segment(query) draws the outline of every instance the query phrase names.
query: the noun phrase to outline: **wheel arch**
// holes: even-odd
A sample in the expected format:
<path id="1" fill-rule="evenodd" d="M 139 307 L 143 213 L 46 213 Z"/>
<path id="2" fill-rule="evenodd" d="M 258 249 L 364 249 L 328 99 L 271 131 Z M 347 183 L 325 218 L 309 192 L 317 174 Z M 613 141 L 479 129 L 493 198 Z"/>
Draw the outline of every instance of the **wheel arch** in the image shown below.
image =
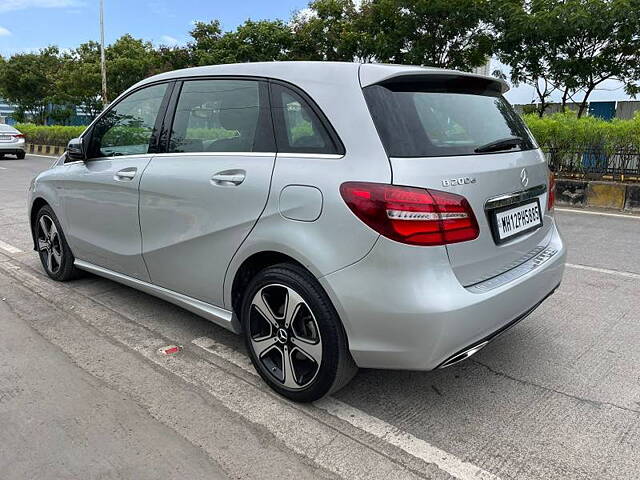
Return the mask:
<path id="1" fill-rule="evenodd" d="M 43 206 L 48 206 L 52 208 L 50 204 L 42 197 L 36 197 L 33 201 L 31 205 L 30 214 L 30 227 L 33 245 L 33 249 L 37 250 L 35 230 L 35 223 L 37 215 L 40 210 Z"/>
<path id="2" fill-rule="evenodd" d="M 240 318 L 240 313 L 242 298 L 247 287 L 254 276 L 261 270 L 270 266 L 282 263 L 290 263 L 298 266 L 304 269 L 312 275 L 314 274 L 299 261 L 289 255 L 273 250 L 267 250 L 254 253 L 245 258 L 233 274 L 233 279 L 231 283 L 230 298 L 230 305 L 232 310 L 236 317 Z"/>

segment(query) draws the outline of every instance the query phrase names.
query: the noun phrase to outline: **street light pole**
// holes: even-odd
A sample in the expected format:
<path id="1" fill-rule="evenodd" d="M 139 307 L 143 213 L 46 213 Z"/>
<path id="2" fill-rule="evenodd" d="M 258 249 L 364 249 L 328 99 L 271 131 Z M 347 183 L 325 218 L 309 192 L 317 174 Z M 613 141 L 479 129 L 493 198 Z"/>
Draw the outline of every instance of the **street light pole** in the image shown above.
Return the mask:
<path id="1" fill-rule="evenodd" d="M 100 0 L 100 27 L 101 49 L 101 67 L 102 89 L 102 94 L 103 106 L 106 107 L 108 103 L 107 94 L 106 64 L 105 56 L 104 37 L 104 1 Z"/>

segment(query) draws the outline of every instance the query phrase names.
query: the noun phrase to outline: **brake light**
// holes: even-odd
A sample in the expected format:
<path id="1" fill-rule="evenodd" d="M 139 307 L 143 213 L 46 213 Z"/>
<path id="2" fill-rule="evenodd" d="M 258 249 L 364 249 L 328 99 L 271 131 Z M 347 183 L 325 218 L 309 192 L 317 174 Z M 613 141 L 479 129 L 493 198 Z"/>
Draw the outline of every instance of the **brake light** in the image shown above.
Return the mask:
<path id="1" fill-rule="evenodd" d="M 375 231 L 387 237 L 402 243 L 426 246 L 442 245 L 472 240 L 479 236 L 479 227 L 472 209 L 467 200 L 459 195 L 435 190 L 362 182 L 348 182 L 341 185 L 340 190 L 343 199 L 356 216 Z"/>
<path id="2" fill-rule="evenodd" d="M 549 179 L 548 202 L 548 210 L 550 211 L 554 208 L 556 193 L 556 182 L 554 172 L 550 171 L 549 174 Z"/>
<path id="3" fill-rule="evenodd" d="M 12 135 L 12 137 L 17 139 L 21 138 L 25 138 L 25 135 L 23 134 L 16 134 Z"/>

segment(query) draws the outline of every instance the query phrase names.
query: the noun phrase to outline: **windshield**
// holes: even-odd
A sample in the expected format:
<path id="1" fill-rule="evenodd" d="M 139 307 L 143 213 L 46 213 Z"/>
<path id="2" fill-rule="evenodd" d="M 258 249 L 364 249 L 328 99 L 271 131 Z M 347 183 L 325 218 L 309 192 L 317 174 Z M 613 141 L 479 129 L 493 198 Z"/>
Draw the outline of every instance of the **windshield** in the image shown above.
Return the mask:
<path id="1" fill-rule="evenodd" d="M 500 93 L 493 88 L 485 81 L 478 81 L 472 77 L 463 82 L 437 81 L 406 81 L 366 87 L 364 92 L 370 111 L 388 155 L 392 157 L 417 157 L 450 156 L 477 154 L 475 150 L 506 138 L 519 137 L 523 140 L 515 145 L 512 143 L 492 152 L 509 152 L 537 148 L 522 120 Z"/>

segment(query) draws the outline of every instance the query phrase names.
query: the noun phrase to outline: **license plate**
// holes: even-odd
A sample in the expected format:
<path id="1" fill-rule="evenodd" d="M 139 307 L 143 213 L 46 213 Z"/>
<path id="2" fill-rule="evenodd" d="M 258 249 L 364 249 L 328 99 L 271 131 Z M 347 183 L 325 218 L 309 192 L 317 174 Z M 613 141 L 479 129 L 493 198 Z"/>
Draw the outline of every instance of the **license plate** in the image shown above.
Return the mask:
<path id="1" fill-rule="evenodd" d="M 535 200 L 524 204 L 499 211 L 494 214 L 495 239 L 499 243 L 511 238 L 525 233 L 538 228 L 542 225 L 542 216 L 539 201 Z"/>

